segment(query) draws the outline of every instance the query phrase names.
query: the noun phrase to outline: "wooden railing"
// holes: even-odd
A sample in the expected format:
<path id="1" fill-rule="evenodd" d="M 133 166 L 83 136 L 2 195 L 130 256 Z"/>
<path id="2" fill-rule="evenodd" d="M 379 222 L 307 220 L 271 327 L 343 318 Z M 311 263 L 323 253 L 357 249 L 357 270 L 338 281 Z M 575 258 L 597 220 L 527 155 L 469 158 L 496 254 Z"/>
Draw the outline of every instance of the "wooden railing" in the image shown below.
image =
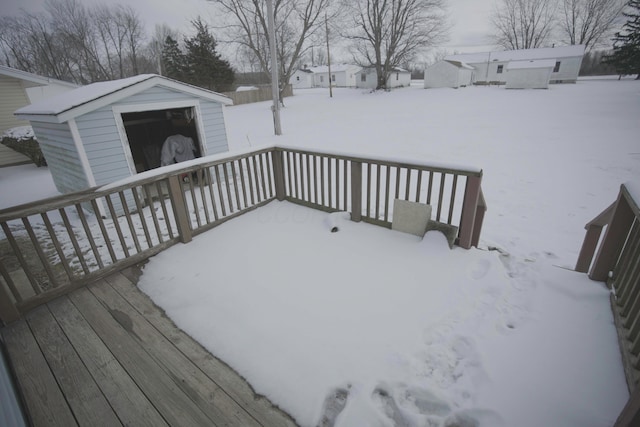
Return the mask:
<path id="1" fill-rule="evenodd" d="M 608 286 L 612 289 L 611 304 L 618 336 L 628 388 L 632 396 L 615 426 L 636 426 L 635 422 L 640 421 L 640 389 L 638 385 L 640 378 L 640 210 L 638 206 L 640 199 L 640 193 L 628 184 L 622 184 L 617 200 L 593 220 L 585 226 L 587 233 L 576 266 L 576 271 L 588 272 L 590 278 L 599 281 L 606 281 Z M 600 242 L 601 230 L 606 226 L 606 231 Z"/>
<path id="2" fill-rule="evenodd" d="M 277 198 L 328 211 L 350 211 L 354 221 L 365 221 L 389 227 L 394 200 L 399 198 L 433 204 L 436 219 L 458 228 L 458 244 L 466 248 L 477 245 L 485 209 L 480 183 L 481 170 L 448 169 L 424 164 L 412 164 L 278 147 L 270 147 L 227 157 L 209 157 L 139 174 L 129 182 L 97 188 L 23 205 L 0 211 L 0 320 L 5 323 L 15 320 L 32 308 L 83 285 L 148 258 L 178 242 L 187 243 L 195 236 L 237 216 L 261 206 Z"/>

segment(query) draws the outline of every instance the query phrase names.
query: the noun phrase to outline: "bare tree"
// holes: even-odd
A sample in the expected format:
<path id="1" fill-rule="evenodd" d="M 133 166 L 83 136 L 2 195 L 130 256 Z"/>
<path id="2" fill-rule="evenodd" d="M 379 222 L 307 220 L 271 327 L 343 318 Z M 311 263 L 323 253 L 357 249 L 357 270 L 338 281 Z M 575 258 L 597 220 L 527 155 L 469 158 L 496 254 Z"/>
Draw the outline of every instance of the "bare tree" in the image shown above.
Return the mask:
<path id="1" fill-rule="evenodd" d="M 491 19 L 494 29 L 493 40 L 499 45 L 507 49 L 528 49 L 541 47 L 547 42 L 553 30 L 555 23 L 556 4 L 554 0 L 502 0 L 500 5 L 494 9 Z"/>
<path id="2" fill-rule="evenodd" d="M 279 65 L 279 80 L 284 83 L 288 82 L 292 74 L 299 65 L 301 59 L 311 46 L 310 40 L 317 34 L 324 23 L 321 19 L 328 5 L 328 0 L 275 0 L 274 8 L 276 40 L 276 47 Z M 239 45 L 239 51 L 250 56 L 248 63 L 257 63 L 264 74 L 270 75 L 271 66 L 268 35 L 266 5 L 264 1 L 258 0 L 210 0 L 219 6 L 224 15 L 231 18 L 230 23 L 226 25 L 228 41 Z"/>
<path id="3" fill-rule="evenodd" d="M 377 89 L 386 88 L 387 81 L 393 69 L 403 63 L 410 62 L 420 50 L 428 48 L 446 39 L 446 14 L 443 0 L 343 0 L 343 6 L 349 10 L 352 23 L 345 26 L 352 29 L 343 32 L 344 36 L 351 40 L 355 59 L 361 66 L 375 66 L 377 76 Z"/>
<path id="4" fill-rule="evenodd" d="M 144 31 L 140 20 L 134 10 L 127 6 L 104 6 L 86 7 L 77 0 L 49 0 L 46 4 L 46 12 L 42 14 L 32 14 L 25 12 L 16 17 L 2 17 L 0 24 L 0 48 L 7 64 L 26 71 L 83 84 L 135 75 L 142 70 L 141 63 L 148 71 L 149 61 L 140 57 L 144 39 Z"/>
<path id="5" fill-rule="evenodd" d="M 618 17 L 620 17 L 625 4 L 624 0 L 562 0 L 561 17 L 559 26 L 562 33 L 566 38 L 566 42 L 572 45 L 584 45 L 588 49 L 598 45 L 609 35 L 615 24 Z"/>

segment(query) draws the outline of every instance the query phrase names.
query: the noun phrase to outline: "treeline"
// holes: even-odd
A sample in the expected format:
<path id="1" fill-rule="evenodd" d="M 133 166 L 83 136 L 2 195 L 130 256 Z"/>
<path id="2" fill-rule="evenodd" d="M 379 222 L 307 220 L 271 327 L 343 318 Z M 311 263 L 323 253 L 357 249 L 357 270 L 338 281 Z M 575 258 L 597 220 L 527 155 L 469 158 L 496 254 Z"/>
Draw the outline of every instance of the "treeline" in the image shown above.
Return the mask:
<path id="1" fill-rule="evenodd" d="M 198 18 L 192 23 L 196 32 L 195 36 L 188 38 L 169 28 L 165 25 L 156 27 L 154 36 L 149 37 L 137 12 L 129 6 L 118 4 L 106 4 L 87 6 L 76 0 L 49 0 L 43 13 L 28 13 L 23 11 L 19 16 L 0 16 L 0 51 L 5 65 L 40 75 L 81 84 L 118 79 L 145 73 L 162 73 L 176 79 L 202 87 L 220 91 L 228 89 L 233 82 L 233 71 L 228 62 L 224 61 L 216 51 L 216 42 L 206 25 Z M 175 43 L 176 52 L 168 58 L 174 62 L 170 65 L 163 64 L 165 45 L 167 39 Z M 172 73 L 163 73 L 163 69 L 172 67 Z"/>
<path id="2" fill-rule="evenodd" d="M 611 55 L 612 51 L 600 50 L 595 50 L 588 52 L 586 52 L 583 58 L 579 74 L 581 76 L 609 75 L 613 75 L 617 74 L 616 67 L 605 62 L 606 58 Z"/>

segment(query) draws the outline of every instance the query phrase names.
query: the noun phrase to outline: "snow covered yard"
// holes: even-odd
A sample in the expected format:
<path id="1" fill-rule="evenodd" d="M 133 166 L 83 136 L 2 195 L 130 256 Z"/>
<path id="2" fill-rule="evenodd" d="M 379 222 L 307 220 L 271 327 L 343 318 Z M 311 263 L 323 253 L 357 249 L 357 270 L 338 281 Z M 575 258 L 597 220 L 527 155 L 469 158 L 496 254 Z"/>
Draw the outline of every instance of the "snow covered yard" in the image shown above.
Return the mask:
<path id="1" fill-rule="evenodd" d="M 450 251 L 438 234 L 429 233 L 424 240 L 285 203 L 274 202 L 156 256 L 148 264 L 140 284 L 177 324 L 246 377 L 259 393 L 263 393 L 294 416 L 303 427 L 336 417 L 336 426 L 594 426 L 611 425 L 628 398 L 605 286 L 561 267 L 573 268 L 584 234 L 583 226 L 613 201 L 622 182 L 640 181 L 640 120 L 640 84 L 634 81 L 590 80 L 571 85 L 555 85 L 546 91 L 511 91 L 496 87 L 426 90 L 414 86 L 384 94 L 338 88 L 331 100 L 326 90 L 298 90 L 282 113 L 284 136 L 274 137 L 269 102 L 229 108 L 226 113 L 230 143 L 237 149 L 276 143 L 378 156 L 408 157 L 426 161 L 475 165 L 484 168 L 483 189 L 488 208 L 479 249 Z M 3 208 L 25 201 L 25 196 L 49 191 L 42 181 L 16 184 L 18 167 L 0 173 Z M 327 222 L 339 222 L 340 232 L 331 234 Z"/>

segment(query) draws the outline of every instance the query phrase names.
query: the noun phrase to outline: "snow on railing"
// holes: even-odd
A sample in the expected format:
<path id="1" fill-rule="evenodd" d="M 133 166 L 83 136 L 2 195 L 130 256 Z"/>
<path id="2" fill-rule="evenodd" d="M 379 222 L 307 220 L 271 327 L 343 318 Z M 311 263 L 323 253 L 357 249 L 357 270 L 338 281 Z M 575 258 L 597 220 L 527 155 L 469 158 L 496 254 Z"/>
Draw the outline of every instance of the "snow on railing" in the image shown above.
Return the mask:
<path id="1" fill-rule="evenodd" d="M 466 169 L 395 159 L 391 161 L 378 158 L 368 159 L 352 155 L 305 151 L 293 148 L 271 147 L 209 156 L 145 172 L 112 184 L 18 206 L 0 211 L 0 318 L 5 323 L 15 320 L 31 309 L 73 289 L 140 262 L 179 242 L 187 243 L 196 235 L 275 199 L 288 201 L 327 211 L 350 211 L 352 219 L 390 227 L 394 199 L 400 199 L 433 204 L 435 220 L 458 229 L 458 245 L 467 248 L 478 244 L 485 207 L 480 184 L 483 171 L 474 167 Z"/>

